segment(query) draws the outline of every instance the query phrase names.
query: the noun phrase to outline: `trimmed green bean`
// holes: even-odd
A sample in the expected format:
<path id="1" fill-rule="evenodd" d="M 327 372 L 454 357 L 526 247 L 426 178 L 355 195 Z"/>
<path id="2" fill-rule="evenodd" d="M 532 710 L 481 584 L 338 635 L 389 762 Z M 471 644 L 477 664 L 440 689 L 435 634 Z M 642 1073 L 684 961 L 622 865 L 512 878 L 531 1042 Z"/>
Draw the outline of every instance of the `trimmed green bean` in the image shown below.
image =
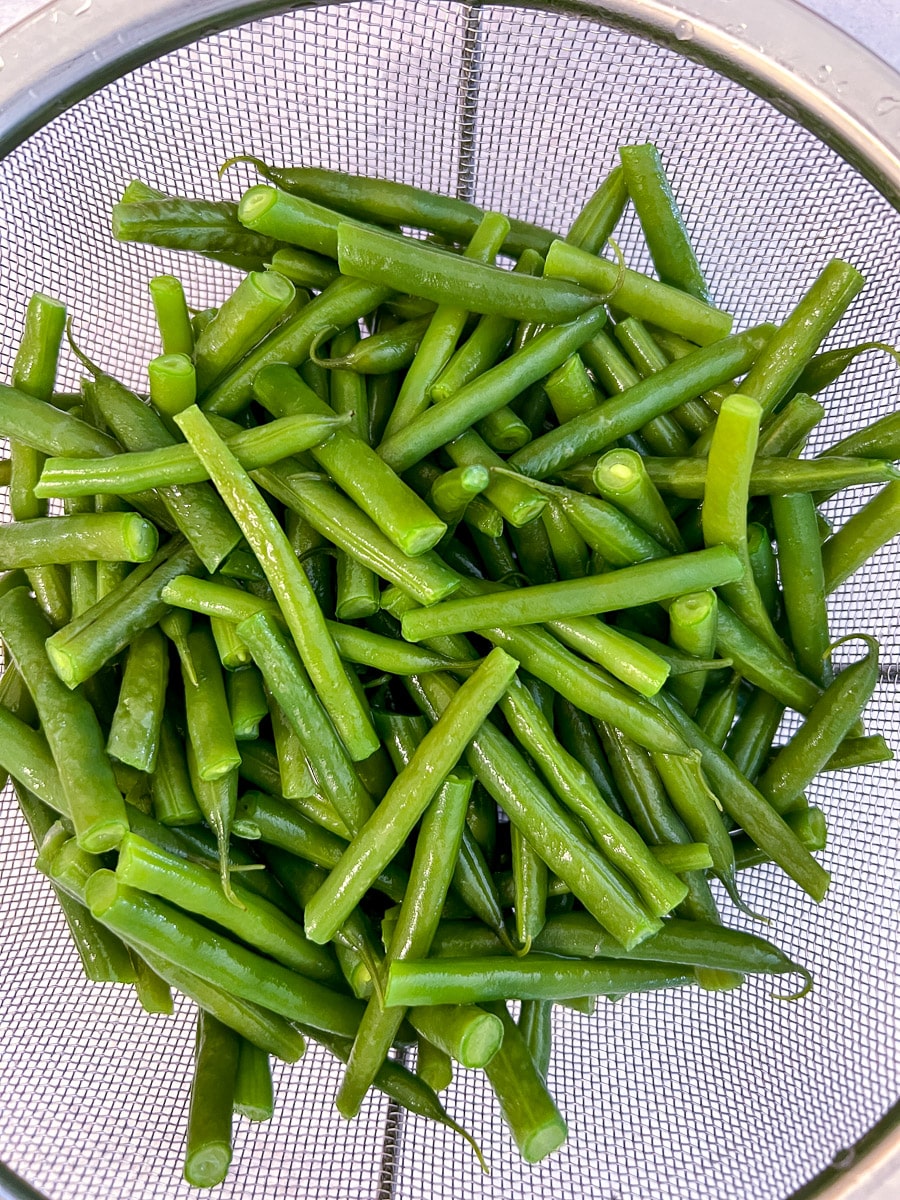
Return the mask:
<path id="1" fill-rule="evenodd" d="M 770 497 L 778 549 L 778 562 L 784 605 L 792 647 L 800 670 L 821 686 L 825 686 L 831 677 L 828 650 L 830 643 L 825 594 L 825 582 L 815 503 L 810 495 L 788 494 Z"/>
<path id="2" fill-rule="evenodd" d="M 601 497 L 620 508 L 640 526 L 671 552 L 676 554 L 684 550 L 682 538 L 670 513 L 645 469 L 641 456 L 628 449 L 616 449 L 606 452 L 598 461 L 593 472 L 593 480 Z"/>
<path id="3" fill-rule="evenodd" d="M 589 615 L 660 600 L 709 587 L 723 586 L 740 576 L 741 567 L 737 554 L 722 545 L 710 550 L 642 563 L 603 575 L 549 584 L 446 601 L 426 609 L 416 609 L 402 617 L 403 637 L 415 642 L 437 634 L 455 633 L 498 626 L 505 627 Z"/>
<path id="4" fill-rule="evenodd" d="M 234 1111 L 254 1122 L 263 1122 L 271 1119 L 274 1112 L 274 1097 L 272 1076 L 269 1053 L 242 1037 L 240 1044 L 237 1073 L 235 1083 L 233 1102 Z"/>
<path id="5" fill-rule="evenodd" d="M 829 595 L 839 587 L 875 553 L 900 532 L 900 480 L 890 483 L 849 518 L 822 546 L 822 560 L 825 594 Z"/>
<path id="6" fill-rule="evenodd" d="M 348 913 L 359 901 L 378 873 L 397 851 L 433 797 L 444 778 L 454 766 L 486 716 L 505 690 L 518 667 L 517 661 L 500 650 L 494 650 L 468 678 L 433 728 L 424 737 L 408 766 L 400 773 L 366 825 L 354 839 L 337 870 L 333 872 L 307 906 L 305 918 L 307 936 L 320 943 L 329 940 Z M 428 764 L 426 776 L 422 766 Z"/>
<path id="7" fill-rule="evenodd" d="M 524 526 L 539 516 L 546 504 L 546 499 L 525 481 L 492 472 L 490 481 L 483 498 L 496 508 L 500 515 L 514 527 Z M 443 448 L 455 466 L 481 465 L 489 469 L 504 468 L 505 462 L 474 430 L 469 429 Z"/>
<path id="8" fill-rule="evenodd" d="M 349 428 L 336 430 L 330 439 L 311 450 L 312 455 L 328 472 L 330 476 L 391 540 L 404 553 L 417 557 L 433 547 L 446 532 L 446 526 L 368 445 Z M 292 369 L 282 366 L 265 367 L 257 376 L 254 385 L 255 394 L 265 408 L 277 417 L 300 413 L 324 416 L 334 416 L 329 407 L 316 399 Z"/>
<path id="9" fill-rule="evenodd" d="M 366 825 L 374 810 L 372 801 L 354 769 L 348 754 L 317 696 L 293 646 L 274 618 L 264 612 L 259 612 L 238 624 L 237 631 L 249 647 L 269 689 L 277 701 L 284 715 L 298 736 L 313 775 L 324 796 L 331 802 L 347 829 L 354 835 Z"/>
<path id="10" fill-rule="evenodd" d="M 458 302 L 444 302 L 439 303 L 422 338 L 421 343 L 400 388 L 396 403 L 388 419 L 384 435 L 387 442 L 428 408 L 431 387 L 453 355 L 469 315 L 467 308 Z M 509 221 L 498 213 L 486 213 L 461 256 L 471 262 L 488 265 L 492 264 L 509 230 Z"/>
<path id="11" fill-rule="evenodd" d="M 142 946 L 243 999 L 250 999 L 293 1021 L 303 1022 L 343 1036 L 353 1036 L 363 1008 L 355 999 L 333 991 L 210 930 L 170 904 L 120 883 L 112 871 L 97 871 L 88 883 L 87 898 L 93 915 L 131 944 Z"/>
<path id="12" fill-rule="evenodd" d="M 155 526 L 136 513 L 114 513 L 98 514 L 91 512 L 19 521 L 0 527 L 0 569 L 103 560 L 112 561 L 147 562 L 157 550 L 158 534 Z"/>
<path id="13" fill-rule="evenodd" d="M 115 713 L 107 742 L 107 752 L 117 760 L 144 772 L 153 772 L 156 767 L 169 671 L 168 647 L 164 635 L 154 626 L 139 634 L 129 648 Z"/>
<path id="14" fill-rule="evenodd" d="M 882 460 L 845 458 L 799 459 L 774 457 L 756 458 L 747 477 L 748 495 L 768 495 L 798 492 L 813 492 L 892 481 L 898 476 L 893 464 Z M 650 477 L 660 490 L 683 498 L 702 499 L 708 478 L 708 464 L 706 459 L 663 459 L 650 457 L 644 460 L 644 465 Z M 734 397 L 728 397 L 724 404 L 730 404 Z"/>
<path id="15" fill-rule="evenodd" d="M 717 597 L 714 591 L 689 593 L 675 599 L 669 607 L 670 637 L 676 647 L 700 659 L 711 659 L 715 653 L 717 626 Z M 707 678 L 705 671 L 696 671 L 674 676 L 671 681 L 671 689 L 687 713 L 692 716 L 699 705 Z"/>
<path id="16" fill-rule="evenodd" d="M 157 766 L 151 779 L 151 792 L 154 815 L 158 821 L 167 826 L 196 825 L 203 819 L 191 786 L 182 740 L 170 715 L 164 712 L 160 729 Z"/>
<path id="17" fill-rule="evenodd" d="M 385 439 L 378 451 L 385 462 L 398 471 L 404 471 L 425 456 L 462 434 L 473 424 L 513 400 L 525 389 L 559 366 L 603 325 L 606 318 L 604 308 L 598 307 L 590 310 L 567 324 L 555 326 L 539 334 L 519 351 L 461 388 L 447 399 L 436 403 Z"/>
<path id="18" fill-rule="evenodd" d="M 709 304 L 709 290 L 689 240 L 682 216 L 656 147 L 648 144 L 621 146 L 619 152 L 628 193 L 634 205 L 655 267 L 661 281 Z"/>
<path id="19" fill-rule="evenodd" d="M 790 391 L 826 336 L 835 325 L 864 285 L 864 279 L 854 267 L 838 259 L 829 262 L 775 333 L 752 367 L 741 385 L 741 392 L 758 400 L 764 415 L 770 413 Z"/>
<path id="20" fill-rule="evenodd" d="M 89 853 L 99 853 L 117 846 L 129 826 L 124 804 L 114 778 L 99 724 L 92 708 L 82 695 L 67 688 L 56 675 L 45 649 L 50 627 L 25 589 L 10 590 L 0 601 L 0 630 L 14 662 L 26 680 L 41 721 L 41 725 L 59 772 L 60 783 L 80 846 Z"/>
<path id="21" fill-rule="evenodd" d="M 669 411 L 708 388 L 742 373 L 755 359 L 771 335 L 772 327 L 763 325 L 699 349 L 618 395 L 535 440 L 509 458 L 509 465 L 523 474 L 542 478 L 556 473 L 587 455 L 604 448 L 625 434 L 639 429 L 654 417 Z"/>
<path id="22" fill-rule="evenodd" d="M 283 530 L 259 492 L 199 409 L 191 408 L 178 415 L 176 420 L 237 519 L 240 527 L 264 568 L 305 666 L 325 706 L 354 759 L 364 759 L 377 748 L 377 740 L 366 713 L 352 689 L 309 583 L 298 564 Z"/>

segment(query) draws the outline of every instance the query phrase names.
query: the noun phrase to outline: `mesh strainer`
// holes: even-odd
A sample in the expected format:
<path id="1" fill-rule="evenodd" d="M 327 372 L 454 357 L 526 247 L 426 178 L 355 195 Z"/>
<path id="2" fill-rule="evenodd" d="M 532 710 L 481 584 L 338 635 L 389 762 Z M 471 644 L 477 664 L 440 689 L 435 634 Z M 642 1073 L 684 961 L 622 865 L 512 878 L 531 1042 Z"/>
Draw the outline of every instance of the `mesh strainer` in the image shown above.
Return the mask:
<path id="1" fill-rule="evenodd" d="M 3 286 L 0 301 L 0 376 L 5 377 L 27 294 L 39 286 L 72 304 L 86 346 L 135 387 L 155 344 L 145 279 L 168 269 L 189 280 L 190 301 L 203 308 L 233 285 L 230 269 L 111 241 L 104 212 L 130 176 L 187 194 L 216 194 L 216 164 L 237 151 L 403 179 L 564 230 L 613 159 L 617 144 L 652 139 L 662 148 L 717 299 L 744 325 L 785 315 L 828 256 L 846 256 L 864 271 L 869 285 L 839 329 L 840 341 L 900 340 L 900 217 L 861 171 L 894 201 L 900 194 L 900 168 L 890 149 L 900 143 L 900 79 L 791 3 L 705 3 L 686 13 L 644 0 L 545 9 L 407 0 L 365 0 L 257 17 L 285 4 L 133 2 L 127 6 L 71 0 L 3 44 L 8 108 L 0 122 Z M 816 783 L 813 799 L 830 815 L 832 894 L 818 909 L 767 867 L 755 871 L 745 890 L 751 908 L 776 914 L 770 935 L 818 978 L 813 997 L 793 1006 L 774 1002 L 766 981 L 752 981 L 738 993 L 649 995 L 604 1007 L 591 1022 L 558 1008 L 551 1085 L 572 1130 L 567 1148 L 539 1168 L 518 1161 L 480 1079 L 462 1072 L 447 1105 L 478 1137 L 494 1169 L 485 1180 L 464 1143 L 375 1099 L 349 1127 L 330 1107 L 338 1071 L 316 1052 L 276 1080 L 279 1114 L 270 1127 L 237 1126 L 234 1165 L 219 1197 L 516 1200 L 773 1200 L 791 1196 L 866 1196 L 873 1168 L 853 1164 L 872 1143 L 884 1159 L 898 1099 L 896 1022 L 897 880 L 896 776 L 888 765 Z M 145 1199 L 190 1195 L 179 1179 L 193 1036 L 188 1004 L 169 1019 L 143 1017 L 130 993 L 84 983 L 47 886 L 31 870 L 30 841 L 8 795 L 0 803 L 0 1157 L 52 1200 Z M 896 554 L 884 552 L 832 604 L 834 636 L 867 626 L 881 638 L 886 666 L 867 726 L 900 746 Z M 896 405 L 897 366 L 870 355 L 832 387 L 816 444 L 825 444 Z M 637 228 L 626 223 L 621 241 L 630 261 L 646 269 Z M 0 1173 L 0 1196 L 33 1194 Z M 722 70 L 801 118 L 787 117 Z M 68 360 L 63 381 L 74 386 L 79 374 Z"/>

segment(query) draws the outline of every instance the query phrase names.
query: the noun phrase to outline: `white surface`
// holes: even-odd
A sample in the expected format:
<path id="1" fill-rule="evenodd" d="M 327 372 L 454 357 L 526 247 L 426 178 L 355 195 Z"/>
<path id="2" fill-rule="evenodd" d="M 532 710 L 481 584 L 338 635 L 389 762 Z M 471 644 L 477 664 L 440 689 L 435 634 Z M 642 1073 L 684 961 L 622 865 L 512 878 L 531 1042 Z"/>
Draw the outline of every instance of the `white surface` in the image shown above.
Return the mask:
<path id="1" fill-rule="evenodd" d="M 900 3 L 896 0 L 806 0 L 806 6 L 824 16 L 873 50 L 900 71 Z M 0 32 L 42 7 L 45 0 L 0 0 Z M 891 1180 L 885 1181 L 881 1187 L 872 1192 L 868 1200 L 896 1200 L 900 1193 L 900 1172 Z M 738 3 L 752 4 L 752 0 L 738 0 Z"/>

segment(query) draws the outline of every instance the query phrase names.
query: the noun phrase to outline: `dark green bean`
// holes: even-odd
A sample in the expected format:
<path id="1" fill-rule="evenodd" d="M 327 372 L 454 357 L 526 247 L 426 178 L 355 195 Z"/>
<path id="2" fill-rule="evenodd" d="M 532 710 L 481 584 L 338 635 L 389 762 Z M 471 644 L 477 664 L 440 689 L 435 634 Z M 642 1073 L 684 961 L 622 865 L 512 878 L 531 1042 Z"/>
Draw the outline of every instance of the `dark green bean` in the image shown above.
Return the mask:
<path id="1" fill-rule="evenodd" d="M 544 478 L 607 446 L 625 434 L 639 429 L 654 417 L 672 409 L 710 387 L 741 373 L 752 363 L 771 335 L 772 326 L 761 326 L 696 351 L 622 393 L 537 439 L 510 457 L 509 464 L 523 474 Z"/>

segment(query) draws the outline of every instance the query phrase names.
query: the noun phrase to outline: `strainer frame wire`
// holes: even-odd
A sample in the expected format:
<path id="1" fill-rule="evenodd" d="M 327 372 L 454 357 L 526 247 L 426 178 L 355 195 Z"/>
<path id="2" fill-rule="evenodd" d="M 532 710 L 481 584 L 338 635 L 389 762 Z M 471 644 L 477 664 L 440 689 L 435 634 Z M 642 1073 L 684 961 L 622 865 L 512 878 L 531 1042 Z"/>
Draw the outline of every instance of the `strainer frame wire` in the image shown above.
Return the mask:
<path id="1" fill-rule="evenodd" d="M 777 109 L 798 121 L 846 159 L 900 211 L 900 124 L 890 100 L 900 92 L 900 75 L 850 37 L 793 0 L 755 0 L 754 11 L 740 27 L 723 26 L 718 0 L 691 0 L 677 7 L 662 0 L 587 0 L 546 3 L 520 2 L 521 7 L 564 13 L 637 34 L 714 69 L 770 102 Z M 116 78 L 168 52 L 236 25 L 307 6 L 282 0 L 196 0 L 186 9 L 181 0 L 133 0 L 125 12 L 118 0 L 94 0 L 90 21 L 76 24 L 71 0 L 54 0 L 0 38 L 0 64 L 13 68 L 0 73 L 0 159 L 63 111 Z M 831 1165 L 795 1192 L 787 1200 L 865 1200 L 875 1186 L 900 1165 L 900 1100 L 846 1152 L 842 1165 Z M 0 1200 L 47 1200 L 43 1195 L 0 1162 Z M 847 83 L 836 93 L 816 65 L 839 60 Z M 460 187 L 466 188 L 465 172 L 461 170 Z M 468 5 L 474 16 L 482 5 Z M 40 44 L 40 55 L 28 52 Z"/>

